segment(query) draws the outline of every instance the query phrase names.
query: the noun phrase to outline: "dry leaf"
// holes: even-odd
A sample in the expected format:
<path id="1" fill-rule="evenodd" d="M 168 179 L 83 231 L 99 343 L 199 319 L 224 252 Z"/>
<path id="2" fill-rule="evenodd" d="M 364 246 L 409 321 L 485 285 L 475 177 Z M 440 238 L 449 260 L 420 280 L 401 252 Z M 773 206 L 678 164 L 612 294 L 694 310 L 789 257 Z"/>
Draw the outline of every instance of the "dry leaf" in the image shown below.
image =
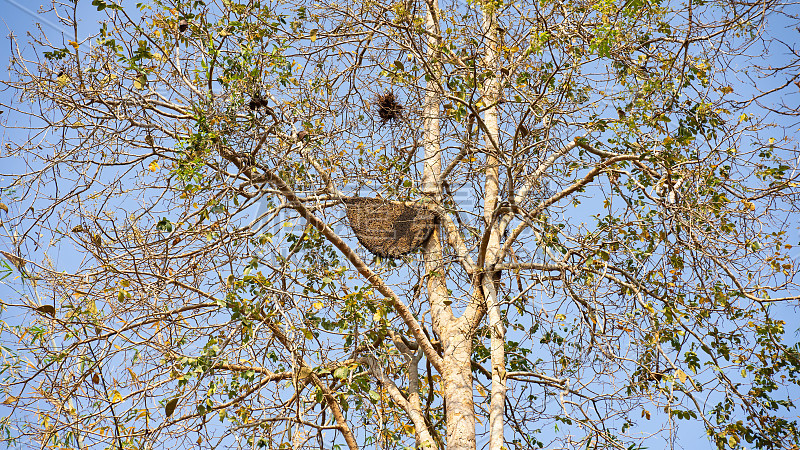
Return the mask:
<path id="1" fill-rule="evenodd" d="M 139 380 L 137 376 L 133 370 L 131 368 L 127 368 L 127 369 L 130 374 L 132 378 L 135 382 L 139 383 Z"/>
<path id="2" fill-rule="evenodd" d="M 35 308 L 36 309 L 34 310 L 43 314 L 51 316 L 51 317 L 55 317 L 56 309 L 54 306 L 50 305 L 45 305 Z"/>
<path id="3" fill-rule="evenodd" d="M 1 254 L 18 269 L 22 269 L 25 265 L 25 260 L 14 255 L 4 251 L 0 251 L 0 255 Z"/>
<path id="4" fill-rule="evenodd" d="M 310 368 L 304 366 L 303 368 L 302 366 L 298 372 L 298 380 L 303 380 L 308 377 L 311 373 L 312 372 Z"/>
<path id="5" fill-rule="evenodd" d="M 179 398 L 175 398 L 171 400 L 165 405 L 165 416 L 169 418 L 174 412 L 178 403 Z"/>

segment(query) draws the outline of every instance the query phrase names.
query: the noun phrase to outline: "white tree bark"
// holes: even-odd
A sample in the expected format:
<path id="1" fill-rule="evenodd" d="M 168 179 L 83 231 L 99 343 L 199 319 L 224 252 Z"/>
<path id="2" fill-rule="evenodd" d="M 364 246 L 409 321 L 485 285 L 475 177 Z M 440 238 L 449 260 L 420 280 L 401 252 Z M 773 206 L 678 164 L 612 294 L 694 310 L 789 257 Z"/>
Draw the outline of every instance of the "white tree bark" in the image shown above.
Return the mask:
<path id="1" fill-rule="evenodd" d="M 454 450 L 472 450 L 476 448 L 474 407 L 471 362 L 472 345 L 469 319 L 478 312 L 472 307 L 458 320 L 454 317 L 447 293 L 445 268 L 442 258 L 441 240 L 439 230 L 435 230 L 425 247 L 424 253 L 426 274 L 428 278 L 427 285 L 434 331 L 441 337 L 443 350 L 441 377 L 446 409 L 447 448 Z M 441 202 L 441 161 L 439 113 L 441 96 L 440 79 L 442 74 L 438 24 L 439 10 L 437 0 L 426 0 L 427 5 L 426 18 L 427 44 L 426 54 L 432 77 L 431 81 L 427 83 L 424 108 L 424 141 L 425 153 L 423 177 L 423 191 L 436 202 Z"/>
<path id="2" fill-rule="evenodd" d="M 476 449 L 475 426 L 475 420 L 471 363 L 472 344 L 470 330 L 460 327 L 453 326 L 445 330 L 443 337 L 444 351 L 443 358 L 445 362 L 442 376 L 444 384 L 444 392 L 447 411 L 447 450 L 472 450 Z"/>
<path id="3" fill-rule="evenodd" d="M 499 150 L 499 123 L 497 103 L 500 99 L 501 80 L 500 74 L 496 72 L 498 55 L 502 45 L 500 31 L 497 23 L 496 12 L 490 3 L 483 6 L 483 30 L 487 43 L 485 47 L 485 65 L 495 70 L 495 77 L 488 79 L 484 89 L 483 101 L 487 106 L 483 120 L 485 127 L 485 150 L 487 163 L 486 168 L 484 215 L 489 239 L 482 269 L 492 268 L 497 262 L 497 256 L 501 246 L 500 239 L 499 216 L 496 212 L 499 195 L 499 163 L 497 157 Z M 488 271 L 483 273 L 481 284 L 490 326 L 490 351 L 492 370 L 492 379 L 489 410 L 490 450 L 500 450 L 504 444 L 504 411 L 506 392 L 506 377 L 504 347 L 505 331 L 497 299 L 497 287 L 494 279 L 499 276 L 499 272 Z"/>

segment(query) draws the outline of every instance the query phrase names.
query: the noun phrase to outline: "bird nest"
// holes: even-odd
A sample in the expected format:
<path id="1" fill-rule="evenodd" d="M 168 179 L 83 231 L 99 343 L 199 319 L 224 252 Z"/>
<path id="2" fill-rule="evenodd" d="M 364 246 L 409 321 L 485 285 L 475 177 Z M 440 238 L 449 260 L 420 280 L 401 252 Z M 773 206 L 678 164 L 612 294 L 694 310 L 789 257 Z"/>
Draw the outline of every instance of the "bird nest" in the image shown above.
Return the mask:
<path id="1" fill-rule="evenodd" d="M 403 106 L 396 99 L 392 91 L 386 91 L 383 95 L 379 95 L 376 99 L 375 102 L 378 108 L 378 114 L 382 121 L 384 123 L 392 121 L 397 121 L 401 119 L 403 110 Z"/>
<path id="2" fill-rule="evenodd" d="M 438 221 L 436 213 L 429 208 L 408 202 L 388 201 L 381 199 L 362 197 L 351 197 L 343 199 L 346 206 L 348 219 L 351 227 L 360 243 L 373 254 L 381 257 L 396 258 L 412 252 L 422 246 L 431 235 Z"/>

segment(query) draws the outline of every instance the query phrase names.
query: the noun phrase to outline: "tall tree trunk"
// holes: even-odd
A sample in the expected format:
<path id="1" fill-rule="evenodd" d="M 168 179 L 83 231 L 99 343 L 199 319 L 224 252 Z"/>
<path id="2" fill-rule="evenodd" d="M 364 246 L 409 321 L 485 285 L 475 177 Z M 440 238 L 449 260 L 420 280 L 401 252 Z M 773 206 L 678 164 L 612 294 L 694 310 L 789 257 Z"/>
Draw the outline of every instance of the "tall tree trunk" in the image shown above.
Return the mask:
<path id="1" fill-rule="evenodd" d="M 445 267 L 443 262 L 440 235 L 437 228 L 427 243 L 424 253 L 428 292 L 434 331 L 441 337 L 443 347 L 442 384 L 446 409 L 447 446 L 448 450 L 475 450 L 476 446 L 472 374 L 471 364 L 472 338 L 471 322 L 462 316 L 459 321 L 454 317 L 447 292 Z M 442 74 L 438 24 L 439 13 L 438 0 L 426 0 L 427 6 L 426 22 L 427 38 L 426 56 L 431 65 L 431 81 L 427 83 L 424 108 L 424 140 L 425 154 L 423 174 L 423 192 L 436 202 L 441 202 L 441 161 L 439 111 L 439 103 L 442 95 L 439 84 Z"/>
<path id="2" fill-rule="evenodd" d="M 499 124 L 497 103 L 500 99 L 501 80 L 497 69 L 498 63 L 497 58 L 502 45 L 500 33 L 493 4 L 489 3 L 483 6 L 483 31 L 486 39 L 485 54 L 486 65 L 495 71 L 495 77 L 489 79 L 485 85 L 483 100 L 488 106 L 483 119 L 486 130 L 485 139 L 485 150 L 487 161 L 485 172 L 486 177 L 484 215 L 489 234 L 489 239 L 484 260 L 486 267 L 492 267 L 497 261 L 497 255 L 500 250 L 500 230 L 497 225 L 499 216 L 496 212 L 499 198 L 499 163 L 496 156 L 499 151 Z M 497 286 L 494 281 L 499 278 L 499 273 L 485 272 L 482 277 L 481 284 L 490 326 L 490 351 L 492 370 L 492 379 L 489 412 L 490 450 L 500 450 L 504 444 L 504 411 L 506 392 L 506 378 L 504 349 L 505 331 L 497 299 Z"/>

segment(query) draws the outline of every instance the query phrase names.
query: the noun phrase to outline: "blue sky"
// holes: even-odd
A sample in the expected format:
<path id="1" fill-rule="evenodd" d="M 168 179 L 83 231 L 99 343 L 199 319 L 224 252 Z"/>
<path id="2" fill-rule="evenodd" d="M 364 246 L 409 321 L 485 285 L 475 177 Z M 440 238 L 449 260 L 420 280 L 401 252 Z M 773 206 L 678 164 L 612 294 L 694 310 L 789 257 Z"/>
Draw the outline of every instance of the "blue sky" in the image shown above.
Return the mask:
<path id="1" fill-rule="evenodd" d="M 44 31 L 52 38 L 57 38 L 58 33 L 63 33 L 63 41 L 65 46 L 67 41 L 71 40 L 68 36 L 71 31 L 63 26 L 37 14 L 35 9 L 32 9 L 21 2 L 10 0 L 0 0 L 3 12 L 2 17 L 4 41 L 0 47 L 0 60 L 3 64 L 3 77 L 8 78 L 5 69 L 11 50 L 10 42 L 8 36 L 12 33 L 20 38 L 20 42 L 25 42 L 25 32 L 36 32 L 35 23 L 40 23 Z M 92 24 L 96 22 L 98 15 L 88 1 L 82 3 L 86 13 L 81 16 L 88 25 L 83 31 L 92 31 L 96 29 Z M 704 432 L 700 430 L 692 430 L 686 433 L 686 445 L 690 447 L 695 439 L 699 442 L 704 442 Z M 765 78 L 758 84 L 762 87 L 770 85 L 780 85 L 784 81 L 777 78 Z M 0 145 L 14 137 L 4 130 L 0 135 Z M 796 102 L 800 94 L 792 90 L 785 100 Z M 0 118 L 0 124 L 4 124 L 6 120 L 13 119 L 6 111 Z M 8 98 L 9 92 L 0 92 L 0 95 L 4 100 Z M 787 27 L 787 33 L 797 33 L 792 29 Z M 798 230 L 794 228 L 793 233 L 798 237 Z M 8 293 L 0 291 L 0 296 Z M 4 171 L 13 171 L 6 167 Z M 26 52 L 31 50 L 23 47 Z M 795 40 L 798 35 L 793 34 Z M 746 91 L 741 94 L 748 94 Z"/>

